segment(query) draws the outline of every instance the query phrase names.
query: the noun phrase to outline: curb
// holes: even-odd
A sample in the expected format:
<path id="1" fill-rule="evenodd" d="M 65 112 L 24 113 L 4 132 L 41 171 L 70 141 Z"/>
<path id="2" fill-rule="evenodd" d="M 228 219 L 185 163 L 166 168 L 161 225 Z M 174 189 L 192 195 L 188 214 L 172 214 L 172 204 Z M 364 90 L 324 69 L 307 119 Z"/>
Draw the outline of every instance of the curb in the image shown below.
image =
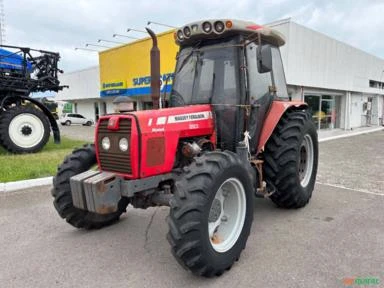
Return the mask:
<path id="1" fill-rule="evenodd" d="M 49 177 L 40 178 L 36 179 L 24 180 L 13 182 L 4 183 L 0 183 L 0 193 L 4 193 L 30 188 L 42 186 L 52 185 L 52 183 L 53 177 L 51 176 Z M 344 134 L 335 136 L 333 136 L 321 139 L 318 141 L 319 143 L 333 140 L 355 136 L 384 130 L 384 127 L 380 127 L 369 130 L 354 132 Z"/>
<path id="2" fill-rule="evenodd" d="M 340 135 L 328 137 L 321 139 L 318 140 L 319 143 L 334 140 L 344 138 L 366 134 L 374 132 L 378 132 L 379 131 L 384 130 L 384 127 L 377 127 L 379 128 L 374 128 L 369 130 L 353 132 L 348 133 Z"/>
<path id="3" fill-rule="evenodd" d="M 14 182 L 0 183 L 0 193 L 5 193 L 24 189 L 29 188 L 37 187 L 41 186 L 52 185 L 52 183 L 53 177 L 51 177 L 53 176 L 35 179 L 16 181 Z"/>

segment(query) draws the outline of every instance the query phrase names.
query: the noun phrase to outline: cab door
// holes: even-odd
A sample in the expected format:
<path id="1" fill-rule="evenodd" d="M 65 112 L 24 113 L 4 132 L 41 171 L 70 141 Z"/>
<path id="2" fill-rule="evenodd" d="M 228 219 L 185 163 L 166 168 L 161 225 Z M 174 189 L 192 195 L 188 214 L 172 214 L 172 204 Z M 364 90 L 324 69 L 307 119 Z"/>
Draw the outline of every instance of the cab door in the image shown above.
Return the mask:
<path id="1" fill-rule="evenodd" d="M 271 46 L 272 62 L 272 71 L 263 73 L 259 73 L 257 62 L 257 45 L 253 42 L 248 44 L 246 50 L 248 85 L 249 97 L 251 108 L 251 114 L 249 124 L 251 154 L 256 153 L 258 142 L 265 119 L 271 105 L 274 100 L 289 101 L 286 85 L 284 71 L 279 49 L 276 47 Z"/>

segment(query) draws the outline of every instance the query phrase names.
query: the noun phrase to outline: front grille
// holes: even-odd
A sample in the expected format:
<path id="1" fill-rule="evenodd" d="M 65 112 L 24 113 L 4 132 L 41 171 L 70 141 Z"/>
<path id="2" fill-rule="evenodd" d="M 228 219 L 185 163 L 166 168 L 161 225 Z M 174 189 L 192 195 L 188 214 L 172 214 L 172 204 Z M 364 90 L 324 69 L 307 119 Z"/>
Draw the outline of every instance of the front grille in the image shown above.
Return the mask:
<path id="1" fill-rule="evenodd" d="M 124 137 L 128 139 L 128 143 L 130 144 L 131 132 L 131 119 L 121 118 L 119 122 L 119 130 L 115 131 L 108 130 L 108 119 L 104 119 L 100 122 L 98 130 L 98 137 L 97 142 L 99 154 L 99 159 L 102 171 L 116 172 L 126 174 L 132 174 L 131 160 L 130 149 L 126 152 L 122 152 L 119 148 L 119 140 Z M 111 146 L 108 151 L 103 150 L 101 144 L 101 140 L 106 136 L 110 138 Z"/>

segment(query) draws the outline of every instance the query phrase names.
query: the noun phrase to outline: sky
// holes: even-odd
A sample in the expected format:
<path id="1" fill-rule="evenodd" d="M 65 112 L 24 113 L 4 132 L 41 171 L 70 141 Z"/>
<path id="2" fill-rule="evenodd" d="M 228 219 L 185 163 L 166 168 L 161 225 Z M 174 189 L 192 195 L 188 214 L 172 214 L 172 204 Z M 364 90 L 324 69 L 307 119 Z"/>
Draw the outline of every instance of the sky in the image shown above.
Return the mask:
<path id="1" fill-rule="evenodd" d="M 97 39 L 102 39 L 126 42 L 133 41 L 126 38 L 112 38 L 113 33 L 124 34 L 128 36 L 142 37 L 147 35 L 136 32 L 126 33 L 127 28 L 134 28 L 143 30 L 149 20 L 178 27 L 196 20 L 218 18 L 227 18 L 249 20 L 258 24 L 262 24 L 290 17 L 293 21 L 320 32 L 384 59 L 384 0 L 336 0 L 332 1 L 310 0 L 305 1 L 291 0 L 193 0 L 186 1 L 168 0 L 58 0 L 2 0 L 4 5 L 5 23 L 5 44 L 22 46 L 59 52 L 62 58 L 59 64 L 60 68 L 67 72 L 83 69 L 92 66 L 98 65 L 98 52 L 75 51 L 75 47 L 85 47 L 85 43 L 98 44 Z M 150 27 L 156 32 L 167 31 L 167 27 L 151 24 Z M 110 43 L 102 43 L 109 47 L 115 45 Z"/>

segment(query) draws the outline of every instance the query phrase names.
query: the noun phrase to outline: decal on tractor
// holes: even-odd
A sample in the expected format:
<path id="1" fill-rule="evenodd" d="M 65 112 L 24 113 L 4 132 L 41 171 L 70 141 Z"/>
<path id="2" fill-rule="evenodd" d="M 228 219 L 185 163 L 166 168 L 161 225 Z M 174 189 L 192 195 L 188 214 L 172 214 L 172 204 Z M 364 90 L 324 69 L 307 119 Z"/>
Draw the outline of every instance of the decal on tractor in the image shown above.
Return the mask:
<path id="1" fill-rule="evenodd" d="M 212 115 L 210 111 L 206 111 L 204 112 L 192 113 L 188 114 L 171 116 L 168 117 L 168 123 L 174 123 L 192 121 L 196 121 L 204 119 L 208 119 L 212 118 Z"/>

